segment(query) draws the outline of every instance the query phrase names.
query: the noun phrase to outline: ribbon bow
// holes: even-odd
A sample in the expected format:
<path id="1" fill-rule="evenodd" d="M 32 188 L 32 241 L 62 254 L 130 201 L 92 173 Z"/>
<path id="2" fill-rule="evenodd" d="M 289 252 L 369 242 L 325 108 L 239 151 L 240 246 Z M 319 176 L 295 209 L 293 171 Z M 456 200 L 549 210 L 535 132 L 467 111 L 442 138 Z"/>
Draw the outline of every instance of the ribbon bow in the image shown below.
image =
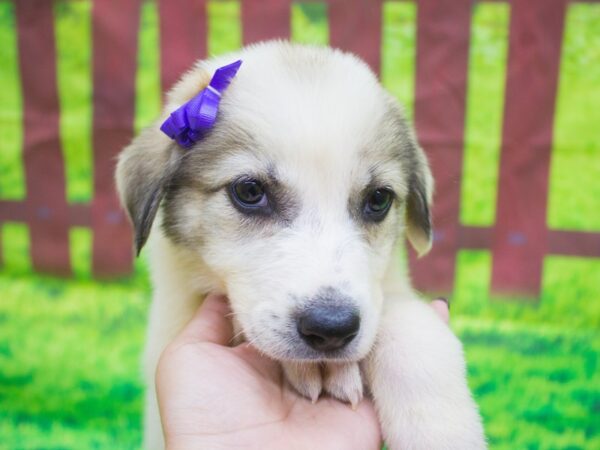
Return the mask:
<path id="1" fill-rule="evenodd" d="M 216 70 L 208 86 L 201 91 L 197 95 L 170 114 L 160 127 L 161 131 L 174 140 L 183 148 L 189 148 L 203 137 L 208 130 L 212 128 L 215 122 L 222 93 L 229 85 L 243 61 L 239 60 Z"/>

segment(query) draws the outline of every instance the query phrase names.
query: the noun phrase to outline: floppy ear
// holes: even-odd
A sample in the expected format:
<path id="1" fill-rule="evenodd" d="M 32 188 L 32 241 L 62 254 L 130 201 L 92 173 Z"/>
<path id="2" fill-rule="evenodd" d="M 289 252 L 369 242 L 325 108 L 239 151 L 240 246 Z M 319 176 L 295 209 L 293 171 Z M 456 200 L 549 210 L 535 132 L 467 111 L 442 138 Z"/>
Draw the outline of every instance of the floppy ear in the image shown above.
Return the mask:
<path id="1" fill-rule="evenodd" d="M 432 236 L 433 232 L 432 228 L 431 207 L 433 192 L 433 178 L 425 155 L 423 151 L 412 138 L 412 144 L 411 161 L 409 165 L 408 182 L 408 194 L 406 208 L 406 217 L 407 227 L 406 234 L 408 239 L 417 252 L 420 257 L 425 254 L 430 250 L 432 243 Z"/>
<path id="2" fill-rule="evenodd" d="M 434 186 L 434 182 L 425 153 L 420 147 L 413 131 L 400 104 L 390 94 L 387 101 L 388 109 L 386 114 L 387 124 L 395 129 L 394 140 L 394 145 L 399 148 L 398 155 L 404 169 L 404 173 L 407 180 L 408 190 L 405 209 L 406 217 L 406 236 L 419 256 L 426 254 L 431 248 L 433 235 L 431 209 Z"/>
<path id="3" fill-rule="evenodd" d="M 139 136 L 135 138 L 131 144 L 123 150 L 119 156 L 116 173 L 116 184 L 122 205 L 127 210 L 134 227 L 136 252 L 138 255 L 147 240 L 161 201 L 163 198 L 184 154 L 184 150 L 159 130 L 162 121 L 168 117 L 168 112 L 172 111 L 193 97 L 209 84 L 211 76 L 202 66 L 202 62 L 198 61 L 190 71 L 185 74 L 167 94 L 167 103 L 164 110 L 162 120 L 143 130 Z"/>
<path id="4" fill-rule="evenodd" d="M 116 183 L 121 202 L 128 213 L 134 228 L 136 254 L 139 254 L 148 237 L 159 206 L 171 179 L 179 164 L 181 157 L 181 151 L 169 138 L 160 132 L 158 124 L 153 124 L 134 139 L 132 143 L 122 151 L 119 157 L 116 172 Z"/>

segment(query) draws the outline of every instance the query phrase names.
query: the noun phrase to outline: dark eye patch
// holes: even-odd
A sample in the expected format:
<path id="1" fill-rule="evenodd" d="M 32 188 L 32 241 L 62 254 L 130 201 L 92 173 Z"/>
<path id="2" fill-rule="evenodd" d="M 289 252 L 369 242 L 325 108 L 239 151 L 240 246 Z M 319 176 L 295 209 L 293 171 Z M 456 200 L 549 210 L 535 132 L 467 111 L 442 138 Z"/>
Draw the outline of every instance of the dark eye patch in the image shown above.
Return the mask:
<path id="1" fill-rule="evenodd" d="M 246 222 L 256 219 L 262 223 L 271 222 L 286 226 L 290 225 L 300 212 L 300 203 L 298 195 L 277 177 L 275 170 L 270 170 L 266 173 L 260 174 L 243 174 L 224 186 L 232 206 L 240 212 Z"/>

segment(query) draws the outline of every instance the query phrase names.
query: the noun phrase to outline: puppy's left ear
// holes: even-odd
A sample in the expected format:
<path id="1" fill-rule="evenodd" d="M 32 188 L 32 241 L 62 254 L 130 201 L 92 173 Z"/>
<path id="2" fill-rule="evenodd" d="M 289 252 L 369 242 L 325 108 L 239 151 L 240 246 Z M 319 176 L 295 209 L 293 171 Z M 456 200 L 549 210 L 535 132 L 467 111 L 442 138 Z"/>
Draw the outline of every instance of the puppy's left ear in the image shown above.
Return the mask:
<path id="1" fill-rule="evenodd" d="M 417 252 L 419 256 L 426 254 L 431 248 L 433 235 L 431 211 L 433 191 L 434 187 L 433 178 L 425 155 L 422 149 L 413 141 L 414 145 L 412 150 L 411 161 L 408 176 L 408 192 L 406 208 L 406 222 L 407 224 L 406 235 L 408 239 Z"/>
<path id="2" fill-rule="evenodd" d="M 396 130 L 395 145 L 400 144 L 399 152 L 408 186 L 408 194 L 406 200 L 406 236 L 420 257 L 425 254 L 431 249 L 433 235 L 431 211 L 434 183 L 426 155 L 419 145 L 412 129 L 402 109 L 395 99 L 389 97 L 389 108 L 387 117 L 391 119 L 392 125 Z"/>

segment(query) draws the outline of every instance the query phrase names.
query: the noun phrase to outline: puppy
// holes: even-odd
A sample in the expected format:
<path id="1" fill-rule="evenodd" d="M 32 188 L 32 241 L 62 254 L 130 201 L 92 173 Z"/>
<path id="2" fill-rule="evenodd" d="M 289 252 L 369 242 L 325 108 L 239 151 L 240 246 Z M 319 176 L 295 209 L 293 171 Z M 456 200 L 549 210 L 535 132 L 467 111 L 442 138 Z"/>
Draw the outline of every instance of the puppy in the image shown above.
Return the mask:
<path id="1" fill-rule="evenodd" d="M 485 440 L 478 411 L 467 387 L 463 354 L 459 341 L 426 304 L 422 303 L 411 289 L 398 252 L 405 235 L 420 255 L 430 250 L 432 234 L 430 211 L 433 183 L 427 160 L 396 101 L 383 89 L 368 66 L 353 55 L 330 49 L 269 42 L 248 47 L 237 53 L 197 63 L 168 94 L 163 118 L 142 132 L 120 155 L 116 177 L 120 197 L 133 222 L 138 253 L 147 239 L 154 292 L 145 355 L 147 389 L 144 446 L 152 450 L 164 446 L 154 390 L 154 373 L 160 352 L 190 318 L 206 294 L 213 290 L 229 296 L 235 327 L 247 341 L 282 364 L 287 380 L 298 392 L 315 401 L 323 392 L 355 406 L 367 391 L 376 404 L 385 440 L 390 449 L 485 449 Z M 190 148 L 182 148 L 158 129 L 170 113 L 205 89 L 216 69 L 238 59 L 244 63 L 222 96 L 215 126 Z"/>

